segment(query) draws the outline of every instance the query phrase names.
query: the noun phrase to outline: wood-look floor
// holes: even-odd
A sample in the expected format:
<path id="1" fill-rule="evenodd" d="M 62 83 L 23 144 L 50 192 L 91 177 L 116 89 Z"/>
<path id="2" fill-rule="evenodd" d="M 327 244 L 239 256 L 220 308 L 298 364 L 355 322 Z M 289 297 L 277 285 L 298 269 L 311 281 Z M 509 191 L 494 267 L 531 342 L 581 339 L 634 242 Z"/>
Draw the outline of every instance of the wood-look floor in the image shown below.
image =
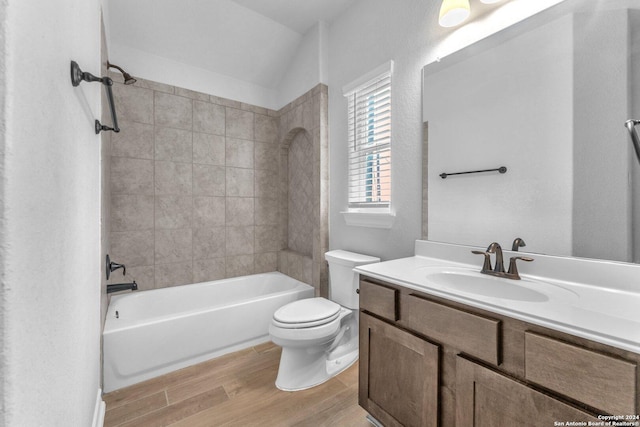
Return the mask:
<path id="1" fill-rule="evenodd" d="M 310 426 L 363 427 L 371 425 L 365 420 L 366 413 L 357 403 L 358 371 L 357 363 L 336 377 L 321 385 L 308 390 L 296 392 L 282 392 L 274 386 L 280 355 L 280 347 L 267 343 L 189 367 L 104 395 L 106 406 L 105 427 L 124 426 L 171 426 L 175 427 L 224 426 Z"/>

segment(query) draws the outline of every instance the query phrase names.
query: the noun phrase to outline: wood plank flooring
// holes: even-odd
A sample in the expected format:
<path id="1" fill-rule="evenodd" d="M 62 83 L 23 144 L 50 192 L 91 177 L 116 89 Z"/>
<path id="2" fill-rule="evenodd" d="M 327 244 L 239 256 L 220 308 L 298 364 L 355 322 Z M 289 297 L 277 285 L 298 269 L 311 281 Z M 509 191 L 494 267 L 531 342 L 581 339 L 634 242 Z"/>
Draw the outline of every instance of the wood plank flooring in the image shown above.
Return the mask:
<path id="1" fill-rule="evenodd" d="M 358 371 L 357 363 L 336 377 L 321 385 L 308 390 L 296 392 L 282 392 L 274 386 L 280 355 L 280 347 L 267 343 L 227 355 L 106 394 L 102 397 L 106 403 L 105 427 L 147 427 L 162 426 L 185 427 L 252 426 L 311 426 L 360 427 L 371 426 L 365 419 L 366 413 L 357 403 Z"/>

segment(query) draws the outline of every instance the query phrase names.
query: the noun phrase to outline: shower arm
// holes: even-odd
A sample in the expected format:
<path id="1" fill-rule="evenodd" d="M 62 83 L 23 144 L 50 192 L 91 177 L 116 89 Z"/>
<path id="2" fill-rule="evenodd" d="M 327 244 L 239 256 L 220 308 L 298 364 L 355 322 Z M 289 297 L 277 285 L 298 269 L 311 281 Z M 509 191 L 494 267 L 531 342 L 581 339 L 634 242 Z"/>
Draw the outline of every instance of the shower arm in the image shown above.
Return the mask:
<path id="1" fill-rule="evenodd" d="M 640 124 L 640 120 L 629 120 L 624 123 L 630 134 L 638 161 L 640 162 L 640 138 L 635 128 L 636 125 Z"/>
<path id="2" fill-rule="evenodd" d="M 120 132 L 118 124 L 113 95 L 112 90 L 113 82 L 111 78 L 107 77 L 98 77 L 87 72 L 83 72 L 75 61 L 71 61 L 71 76 L 72 86 L 77 87 L 82 81 L 93 82 L 99 82 L 104 85 L 107 96 L 112 119 L 113 127 L 109 127 L 101 124 L 99 120 L 95 119 L 95 133 L 98 134 L 102 131 L 109 131 Z"/>

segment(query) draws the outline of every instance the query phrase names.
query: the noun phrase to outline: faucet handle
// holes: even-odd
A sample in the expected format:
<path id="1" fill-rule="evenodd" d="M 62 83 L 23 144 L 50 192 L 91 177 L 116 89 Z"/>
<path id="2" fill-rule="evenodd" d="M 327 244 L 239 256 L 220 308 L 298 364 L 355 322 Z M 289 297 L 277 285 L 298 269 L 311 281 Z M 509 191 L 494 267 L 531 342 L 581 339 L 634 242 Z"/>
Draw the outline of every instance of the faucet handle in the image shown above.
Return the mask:
<path id="1" fill-rule="evenodd" d="M 483 273 L 491 271 L 491 266 L 490 255 L 488 252 L 484 251 L 485 252 L 481 251 L 473 250 L 471 252 L 474 254 L 480 255 L 484 255 L 484 260 L 482 270 L 481 272 Z"/>
<path id="2" fill-rule="evenodd" d="M 123 264 L 116 263 L 111 261 L 109 256 L 107 253 L 106 258 L 106 277 L 108 281 L 111 273 L 116 270 L 121 269 L 123 270 L 123 276 L 126 275 L 126 266 Z"/>
<path id="3" fill-rule="evenodd" d="M 520 278 L 517 268 L 516 261 L 521 260 L 526 262 L 530 262 L 534 261 L 534 259 L 529 257 L 515 256 L 510 258 L 510 262 L 508 272 L 507 271 L 507 276 L 511 279 L 519 280 Z"/>

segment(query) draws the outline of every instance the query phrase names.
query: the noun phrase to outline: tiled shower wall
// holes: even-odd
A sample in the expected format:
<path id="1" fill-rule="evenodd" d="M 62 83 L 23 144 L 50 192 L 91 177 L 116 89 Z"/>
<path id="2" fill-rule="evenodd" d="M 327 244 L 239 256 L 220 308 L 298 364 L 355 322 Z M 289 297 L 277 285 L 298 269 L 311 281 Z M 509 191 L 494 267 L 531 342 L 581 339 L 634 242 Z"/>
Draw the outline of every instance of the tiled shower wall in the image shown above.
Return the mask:
<path id="1" fill-rule="evenodd" d="M 281 206 L 279 201 L 278 132 L 278 112 L 183 89 L 139 79 L 136 84 L 128 86 L 118 83 L 114 84 L 114 96 L 122 131 L 112 136 L 110 171 L 111 203 L 110 254 L 113 261 L 127 264 L 127 275 L 115 274 L 110 283 L 136 280 L 140 289 L 157 288 L 276 270 L 279 250 L 284 246 L 278 229 Z M 114 73 L 114 81 L 121 81 L 122 77 Z"/>

